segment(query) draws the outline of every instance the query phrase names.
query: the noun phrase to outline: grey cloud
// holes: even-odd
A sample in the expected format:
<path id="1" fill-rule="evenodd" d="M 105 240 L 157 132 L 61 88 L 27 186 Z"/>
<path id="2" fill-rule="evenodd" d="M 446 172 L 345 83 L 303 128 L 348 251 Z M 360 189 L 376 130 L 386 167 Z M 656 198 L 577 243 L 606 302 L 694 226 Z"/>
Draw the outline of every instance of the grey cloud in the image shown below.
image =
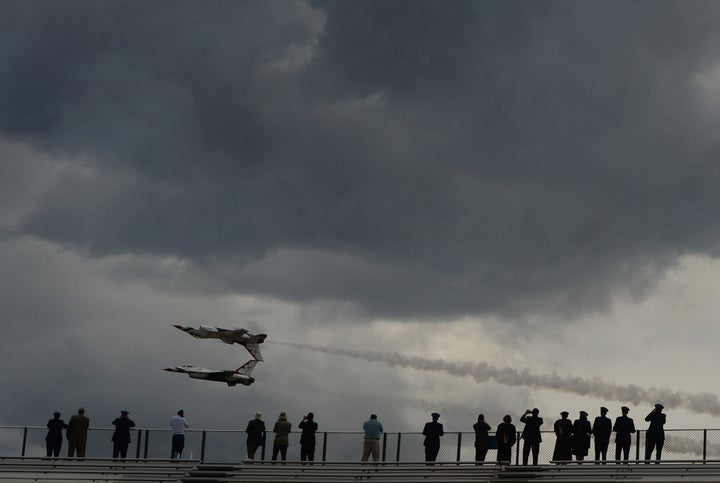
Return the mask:
<path id="1" fill-rule="evenodd" d="M 684 253 L 717 255 L 720 166 L 713 113 L 701 108 L 704 94 L 696 76 L 715 67 L 719 7 L 711 2 L 645 2 L 511 2 L 261 2 L 196 4 L 122 3 L 99 7 L 91 3 L 9 2 L 2 5 L 4 50 L 0 50 L 0 131 L 51 153 L 82 159 L 84 169 L 67 173 L 15 227 L 17 233 L 47 239 L 100 256 L 123 253 L 181 258 L 209 278 L 218 277 L 217 291 L 260 294 L 301 301 L 326 299 L 351 302 L 370 314 L 395 317 L 493 313 L 518 317 L 531 312 L 571 314 L 605 307 L 617 291 L 641 293 Z"/>

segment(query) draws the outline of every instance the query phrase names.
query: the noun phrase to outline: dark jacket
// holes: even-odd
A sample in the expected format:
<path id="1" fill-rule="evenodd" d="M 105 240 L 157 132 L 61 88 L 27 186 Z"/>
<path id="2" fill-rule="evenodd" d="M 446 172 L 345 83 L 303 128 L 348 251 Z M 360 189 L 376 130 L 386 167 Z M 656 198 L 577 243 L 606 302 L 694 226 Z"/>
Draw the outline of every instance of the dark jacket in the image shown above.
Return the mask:
<path id="1" fill-rule="evenodd" d="M 609 442 L 612 430 L 612 422 L 608 417 L 604 416 L 597 416 L 594 420 L 592 428 L 592 433 L 597 444 L 598 443 L 607 443 Z"/>
<path id="2" fill-rule="evenodd" d="M 646 432 L 646 439 L 654 441 L 664 441 L 665 438 L 664 433 L 664 425 L 666 422 L 666 414 L 655 410 L 654 410 L 648 414 L 644 421 L 651 422 Z"/>
<path id="3" fill-rule="evenodd" d="M 71 417 L 68 423 L 67 431 L 66 436 L 68 440 L 81 441 L 87 441 L 87 433 L 89 426 L 89 418 L 83 415 L 76 414 Z"/>
<path id="4" fill-rule="evenodd" d="M 318 424 L 312 420 L 306 420 L 301 421 L 297 426 L 302 430 L 300 440 L 300 445 L 316 445 L 316 440 L 315 433 L 318 428 Z"/>
<path id="5" fill-rule="evenodd" d="M 129 444 L 131 441 L 130 433 L 130 429 L 136 425 L 132 420 L 128 418 L 124 418 L 120 417 L 115 419 L 112 423 L 115 427 L 115 430 L 111 439 L 114 442 L 118 444 Z"/>
<path id="6" fill-rule="evenodd" d="M 475 448 L 489 448 L 489 432 L 491 428 L 487 422 L 483 421 L 477 421 L 473 426 L 475 433 Z"/>
<path id="7" fill-rule="evenodd" d="M 496 432 L 496 440 L 498 448 L 505 447 L 511 447 L 515 445 L 516 441 L 516 436 L 517 432 L 516 427 L 512 424 L 503 422 L 498 425 Z"/>
<path id="8" fill-rule="evenodd" d="M 574 421 L 572 428 L 572 439 L 571 441 L 572 453 L 576 455 L 587 455 L 590 445 L 590 436 L 592 432 L 590 422 L 586 419 L 578 419 Z"/>
<path id="9" fill-rule="evenodd" d="M 291 431 L 291 423 L 285 419 L 279 419 L 274 425 L 273 431 L 275 435 L 273 444 L 280 446 L 289 446 L 289 434 Z"/>
<path id="10" fill-rule="evenodd" d="M 52 419 L 48 421 L 47 426 L 49 430 L 45 438 L 46 442 L 61 442 L 63 438 L 62 437 L 62 430 L 67 428 L 67 426 L 62 419 Z"/>
<path id="11" fill-rule="evenodd" d="M 422 434 L 426 437 L 425 438 L 423 445 L 430 447 L 440 447 L 440 437 L 444 435 L 443 426 L 442 424 L 436 421 L 432 421 L 425 424 Z"/>
<path id="12" fill-rule="evenodd" d="M 633 420 L 627 416 L 625 415 L 616 418 L 613 429 L 616 433 L 616 443 L 630 443 L 632 438 L 630 435 L 636 431 Z"/>
<path id="13" fill-rule="evenodd" d="M 248 434 L 246 442 L 248 444 L 264 445 L 265 443 L 266 430 L 265 429 L 265 424 L 262 420 L 258 419 L 254 419 L 248 422 L 246 429 L 246 433 Z"/>
<path id="14" fill-rule="evenodd" d="M 571 447 L 572 423 L 568 418 L 556 420 L 554 424 L 554 431 L 556 435 L 556 440 L 553 455 L 553 460 L 571 460 L 572 456 Z"/>
<path id="15" fill-rule="evenodd" d="M 543 423 L 543 419 L 537 416 L 527 415 L 523 415 L 519 418 L 521 422 L 526 423 L 522 433 L 521 438 L 529 442 L 542 442 L 540 427 Z"/>

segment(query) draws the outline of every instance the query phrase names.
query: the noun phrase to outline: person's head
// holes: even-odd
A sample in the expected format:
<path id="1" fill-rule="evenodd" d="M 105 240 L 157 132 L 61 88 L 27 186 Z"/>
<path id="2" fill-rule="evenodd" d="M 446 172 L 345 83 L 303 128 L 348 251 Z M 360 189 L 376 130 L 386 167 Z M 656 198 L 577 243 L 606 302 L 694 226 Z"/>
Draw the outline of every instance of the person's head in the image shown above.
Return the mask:
<path id="1" fill-rule="evenodd" d="M 622 406 L 621 409 L 621 411 L 623 415 L 627 415 L 630 409 L 626 406 Z"/>
<path id="2" fill-rule="evenodd" d="M 663 412 L 661 411 L 665 408 L 664 407 L 662 404 L 658 403 L 659 404 L 655 404 L 655 410 L 658 412 Z"/>
<path id="3" fill-rule="evenodd" d="M 431 415 L 431 417 L 433 421 L 437 421 L 439 419 L 440 415 L 439 413 L 435 412 L 434 411 Z"/>
<path id="4" fill-rule="evenodd" d="M 581 411 L 579 412 L 580 418 L 581 420 L 587 419 L 588 413 L 585 411 Z"/>
<path id="5" fill-rule="evenodd" d="M 512 419 L 510 415 L 505 415 L 503 418 L 503 422 L 506 423 L 511 423 L 512 421 Z"/>
<path id="6" fill-rule="evenodd" d="M 129 414 L 129 411 L 125 410 L 121 410 L 121 417 L 123 418 L 127 418 Z"/>
<path id="7" fill-rule="evenodd" d="M 312 412 L 308 412 L 306 416 L 306 419 L 312 421 L 314 418 L 314 413 Z"/>
<path id="8" fill-rule="evenodd" d="M 86 410 L 82 407 L 80 407 L 77 412 L 78 412 L 79 415 L 84 415 L 85 411 Z"/>
<path id="9" fill-rule="evenodd" d="M 478 417 L 478 421 L 484 421 L 484 416 L 483 414 L 479 414 Z"/>
<path id="10" fill-rule="evenodd" d="M 53 413 L 53 415 L 55 419 L 59 419 L 61 415 L 61 413 L 56 411 L 56 412 Z"/>
<path id="11" fill-rule="evenodd" d="M 278 419 L 283 420 L 287 420 L 287 416 L 285 412 L 284 411 L 279 414 Z"/>
<path id="12" fill-rule="evenodd" d="M 377 419 L 377 415 L 375 414 L 371 414 L 370 417 L 371 420 L 375 420 Z"/>
<path id="13" fill-rule="evenodd" d="M 609 409 L 605 407 L 601 407 L 600 410 L 601 415 L 604 416 L 608 413 Z"/>
<path id="14" fill-rule="evenodd" d="M 262 415 L 263 414 L 259 411 L 256 411 L 254 414 L 255 419 L 261 419 Z"/>
<path id="15" fill-rule="evenodd" d="M 562 411 L 560 414 L 562 419 L 567 419 L 569 412 L 567 411 Z"/>
<path id="16" fill-rule="evenodd" d="M 537 417 L 539 414 L 539 410 L 538 408 L 534 408 L 531 413 L 532 413 L 533 416 Z"/>
<path id="17" fill-rule="evenodd" d="M 184 415 L 184 410 L 180 409 L 182 410 L 178 410 L 177 415 L 181 417 L 185 416 Z"/>

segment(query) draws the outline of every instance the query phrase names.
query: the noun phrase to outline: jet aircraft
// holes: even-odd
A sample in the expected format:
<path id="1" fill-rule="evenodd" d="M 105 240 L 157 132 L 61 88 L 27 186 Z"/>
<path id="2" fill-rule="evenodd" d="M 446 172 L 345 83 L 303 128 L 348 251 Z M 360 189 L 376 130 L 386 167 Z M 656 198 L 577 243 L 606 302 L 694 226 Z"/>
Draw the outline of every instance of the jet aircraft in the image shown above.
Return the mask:
<path id="1" fill-rule="evenodd" d="M 248 385 L 252 384 L 255 380 L 251 375 L 252 371 L 258 362 L 257 360 L 250 360 L 235 371 L 229 370 L 215 370 L 189 365 L 183 365 L 163 369 L 166 371 L 184 373 L 188 374 L 190 378 L 202 379 L 211 381 L 224 382 L 229 386 L 234 386 L 237 384 Z"/>
<path id="2" fill-rule="evenodd" d="M 264 361 L 258 345 L 263 343 L 268 334 L 252 334 L 245 329 L 241 328 L 228 329 L 224 328 L 200 325 L 198 328 L 180 325 L 173 326 L 197 338 L 213 338 L 218 339 L 228 344 L 232 344 L 237 343 L 244 346 L 257 361 Z"/>

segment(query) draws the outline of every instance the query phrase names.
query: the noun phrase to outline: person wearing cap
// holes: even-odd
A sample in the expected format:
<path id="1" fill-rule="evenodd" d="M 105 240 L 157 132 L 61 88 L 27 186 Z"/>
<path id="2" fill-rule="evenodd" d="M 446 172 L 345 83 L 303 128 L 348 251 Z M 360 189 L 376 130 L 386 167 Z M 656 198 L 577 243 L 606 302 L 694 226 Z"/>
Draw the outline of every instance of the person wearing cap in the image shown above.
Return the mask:
<path id="1" fill-rule="evenodd" d="M 77 414 L 71 416 L 68 422 L 68 426 L 66 436 L 68 440 L 68 457 L 73 457 L 76 451 L 78 457 L 82 459 L 85 455 L 88 429 L 90 420 L 85 414 L 85 409 L 81 407 L 77 410 Z"/>
<path id="2" fill-rule="evenodd" d="M 521 437 L 523 440 L 523 465 L 527 465 L 530 453 L 532 450 L 533 461 L 533 465 L 538 465 L 539 448 L 542 440 L 540 428 L 543 423 L 543 419 L 539 417 L 539 409 L 535 408 L 533 410 L 527 409 L 524 414 L 520 417 L 520 421 L 525 424 Z"/>
<path id="3" fill-rule="evenodd" d="M 440 414 L 434 411 L 431 415 L 432 421 L 425 424 L 422 434 L 425 438 L 423 444 L 425 448 L 425 462 L 433 462 L 436 460 L 440 447 L 440 437 L 444 435 L 443 426 L 438 420 L 440 416 Z"/>
<path id="4" fill-rule="evenodd" d="M 489 433 L 491 429 L 490 425 L 485 420 L 483 414 L 479 414 L 477 422 L 473 426 L 475 434 L 475 461 L 485 461 L 488 450 L 490 446 Z"/>
<path id="5" fill-rule="evenodd" d="M 314 413 L 308 412 L 303 418 L 298 426 L 301 430 L 300 445 L 300 455 L 301 461 L 313 461 L 314 457 L 316 442 L 316 433 L 318 429 L 318 423 L 314 421 Z"/>
<path id="6" fill-rule="evenodd" d="M 275 435 L 273 443 L 272 457 L 272 461 L 276 461 L 279 452 L 282 461 L 286 461 L 287 451 L 289 444 L 289 434 L 291 431 L 291 424 L 288 420 L 286 413 L 284 411 L 279 414 L 278 419 L 275 423 L 273 429 Z"/>
<path id="7" fill-rule="evenodd" d="M 181 458 L 185 442 L 185 429 L 189 427 L 187 421 L 184 417 L 184 412 L 181 408 L 176 415 L 171 418 L 170 423 L 172 430 L 171 453 L 171 459 Z"/>
<path id="8" fill-rule="evenodd" d="M 607 451 L 612 431 L 612 422 L 606 415 L 609 410 L 605 407 L 600 407 L 600 416 L 595 417 L 592 427 L 592 433 L 594 437 L 595 460 L 607 460 Z"/>
<path id="9" fill-rule="evenodd" d="M 626 462 L 629 458 L 629 454 L 631 445 L 632 437 L 631 435 L 636 432 L 633 420 L 627 416 L 629 409 L 626 405 L 621 407 L 622 416 L 616 418 L 612 431 L 616 432 L 616 441 L 615 460 L 619 461 L 622 455 Z"/>
<path id="10" fill-rule="evenodd" d="M 264 421 L 261 420 L 262 414 L 260 411 L 256 411 L 254 415 L 254 419 L 250 420 L 246 428 L 247 437 L 246 441 L 247 451 L 247 460 L 254 460 L 256 450 L 260 446 L 264 447 L 266 438 L 266 430 Z"/>
<path id="11" fill-rule="evenodd" d="M 129 418 L 129 411 L 122 409 L 120 417 L 115 419 L 112 423 L 115 428 L 111 441 L 113 442 L 113 458 L 115 459 L 119 457 L 124 459 L 127 455 L 127 450 L 131 440 L 130 429 L 135 426 L 135 422 Z"/>
<path id="12" fill-rule="evenodd" d="M 374 461 L 375 462 L 379 461 L 380 457 L 379 442 L 381 435 L 384 431 L 382 424 L 377 419 L 377 414 L 371 414 L 369 419 L 363 423 L 364 438 L 363 443 L 363 451 L 361 459 L 362 462 L 367 462 L 371 453 Z"/>
<path id="13" fill-rule="evenodd" d="M 517 434 L 516 428 L 512 423 L 512 419 L 510 415 L 505 415 L 503 418 L 503 422 L 499 424 L 496 430 L 497 456 L 497 462 L 500 464 L 504 463 L 509 464 L 512 462 L 512 449 L 516 442 Z"/>
<path id="14" fill-rule="evenodd" d="M 560 412 L 561 419 L 556 420 L 554 424 L 554 431 L 556 435 L 556 440 L 553 455 L 553 461 L 568 461 L 572 460 L 571 445 L 572 423 L 568 418 L 569 413 L 565 411 Z"/>
<path id="15" fill-rule="evenodd" d="M 572 454 L 576 455 L 576 460 L 582 461 L 588 453 L 590 445 L 590 437 L 592 433 L 591 425 L 587 418 L 589 413 L 580 410 L 579 419 L 574 421 L 572 429 L 572 440 L 571 444 Z"/>
<path id="16" fill-rule="evenodd" d="M 46 445 L 47 457 L 52 457 L 50 456 L 58 457 L 61 449 L 63 439 L 62 430 L 67 428 L 66 424 L 61 418 L 60 420 L 61 413 L 57 412 L 53 412 L 53 419 L 50 419 L 47 424 L 48 432 L 45 439 Z"/>
<path id="17" fill-rule="evenodd" d="M 645 460 L 650 460 L 654 449 L 656 452 L 656 458 L 659 462 L 661 458 L 662 450 L 665 438 L 664 431 L 664 426 L 666 422 L 666 414 L 662 413 L 663 405 L 658 403 L 645 419 L 650 424 L 646 432 Z"/>

